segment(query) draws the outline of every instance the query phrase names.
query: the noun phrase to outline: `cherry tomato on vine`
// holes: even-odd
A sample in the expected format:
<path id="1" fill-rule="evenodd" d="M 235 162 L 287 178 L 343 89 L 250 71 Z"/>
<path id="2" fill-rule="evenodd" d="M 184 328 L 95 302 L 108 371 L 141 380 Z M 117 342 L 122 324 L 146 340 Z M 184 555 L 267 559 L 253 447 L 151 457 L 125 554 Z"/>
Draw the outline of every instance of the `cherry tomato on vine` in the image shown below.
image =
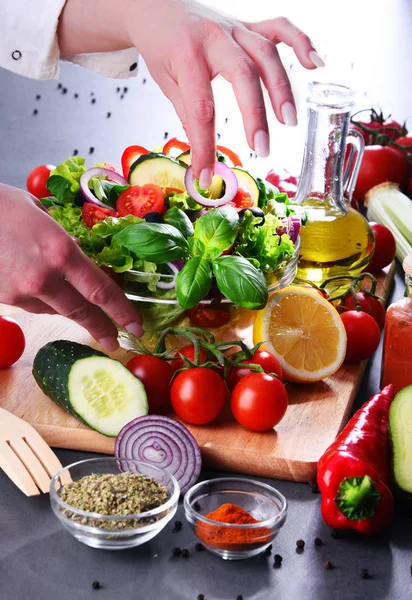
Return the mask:
<path id="1" fill-rule="evenodd" d="M 195 352 L 193 344 L 189 344 L 179 349 L 178 353 L 186 357 L 190 362 L 195 363 Z M 179 357 L 171 362 L 175 371 L 185 367 L 184 360 L 177 355 Z M 203 348 L 199 348 L 199 366 L 203 365 L 206 360 L 206 352 Z"/>
<path id="2" fill-rule="evenodd" d="M 309 284 L 305 284 L 303 287 L 310 289 L 320 294 L 323 298 L 327 299 L 329 298 L 329 294 L 325 290 Z"/>
<path id="3" fill-rule="evenodd" d="M 55 169 L 55 166 L 51 165 L 42 165 L 33 169 L 29 174 L 27 178 L 26 185 L 28 191 L 37 198 L 42 198 L 47 197 L 51 195 L 49 191 L 47 190 L 46 183 L 49 177 L 51 171 Z"/>
<path id="4" fill-rule="evenodd" d="M 361 311 L 347 311 L 340 315 L 346 331 L 347 338 L 346 361 L 355 363 L 370 357 L 378 349 L 380 338 L 380 330 L 378 324 L 371 315 Z"/>
<path id="5" fill-rule="evenodd" d="M 260 365 L 263 369 L 265 373 L 275 373 L 281 381 L 283 376 L 282 368 L 277 358 L 269 352 L 265 350 L 258 349 L 254 354 L 252 358 L 243 360 L 240 364 L 245 363 Z M 238 367 L 234 367 L 230 370 L 227 382 L 229 390 L 233 390 L 239 381 L 254 372 L 249 369 L 250 368 L 240 366 Z"/>
<path id="6" fill-rule="evenodd" d="M 386 312 L 384 306 L 381 301 L 367 293 L 360 291 L 355 293 L 360 306 L 360 310 L 372 316 L 377 323 L 380 329 L 382 330 L 385 324 L 385 314 Z M 352 294 L 349 294 L 346 298 L 343 304 L 339 305 L 339 312 L 356 311 L 356 303 Z"/>
<path id="7" fill-rule="evenodd" d="M 212 307 L 199 305 L 187 311 L 192 326 L 203 328 L 217 328 L 223 326 L 230 320 L 231 316 L 228 308 Z"/>
<path id="8" fill-rule="evenodd" d="M 23 331 L 18 323 L 10 317 L 0 316 L 0 369 L 7 368 L 14 364 L 19 359 L 23 353 L 25 348 L 25 337 Z"/>
<path id="9" fill-rule="evenodd" d="M 174 380 L 171 387 L 171 400 L 172 406 L 177 416 L 189 423 L 196 425 L 204 425 L 214 420 L 221 412 L 225 404 L 227 391 L 224 381 L 221 376 L 214 371 L 203 367 L 196 367 L 179 373 Z"/>
<path id="10" fill-rule="evenodd" d="M 145 184 L 141 186 L 137 185 L 129 187 L 121 193 L 117 200 L 116 205 L 117 210 L 120 216 L 126 216 L 130 214 L 142 218 L 149 212 L 155 212 L 162 213 L 164 206 L 164 201 L 162 189 L 157 184 Z"/>
<path id="11" fill-rule="evenodd" d="M 282 419 L 286 411 L 288 404 L 288 397 L 285 387 L 280 380 L 265 373 L 254 373 L 242 379 L 235 387 L 232 392 L 231 401 L 231 409 L 234 417 L 238 423 L 247 429 L 254 431 L 268 431 L 274 428 Z"/>
<path id="12" fill-rule="evenodd" d="M 401 150 L 391 146 L 385 146 L 373 145 L 366 147 L 364 153 L 354 193 L 358 200 L 363 201 L 368 191 L 375 186 L 384 182 L 393 182 L 398 184 L 402 187 L 406 186 L 408 173 L 408 163 L 405 158 L 404 154 Z"/>
<path id="13" fill-rule="evenodd" d="M 128 362 L 126 366 L 137 378 L 141 380 L 145 388 L 148 400 L 150 413 L 166 406 L 169 401 L 170 395 L 170 385 L 174 370 L 168 362 L 157 357 L 148 355 L 137 355 Z"/>
<path id="14" fill-rule="evenodd" d="M 384 118 L 382 113 L 378 114 L 375 110 L 371 109 L 369 113 L 369 120 L 353 120 L 351 123 L 351 128 L 357 130 L 363 136 L 366 146 L 374 145 L 378 143 L 384 142 L 386 143 L 391 140 L 397 140 L 404 132 L 404 127 L 397 121 Z"/>
<path id="15" fill-rule="evenodd" d="M 396 254 L 396 241 L 390 229 L 383 224 L 371 222 L 370 225 L 373 231 L 375 239 L 375 250 L 372 259 L 365 269 L 368 272 L 374 273 L 382 269 L 391 264 Z"/>
<path id="16" fill-rule="evenodd" d="M 92 228 L 96 224 L 102 221 L 110 216 L 115 217 L 119 216 L 116 211 L 104 208 L 92 203 L 85 202 L 82 207 L 82 217 L 87 227 Z"/>

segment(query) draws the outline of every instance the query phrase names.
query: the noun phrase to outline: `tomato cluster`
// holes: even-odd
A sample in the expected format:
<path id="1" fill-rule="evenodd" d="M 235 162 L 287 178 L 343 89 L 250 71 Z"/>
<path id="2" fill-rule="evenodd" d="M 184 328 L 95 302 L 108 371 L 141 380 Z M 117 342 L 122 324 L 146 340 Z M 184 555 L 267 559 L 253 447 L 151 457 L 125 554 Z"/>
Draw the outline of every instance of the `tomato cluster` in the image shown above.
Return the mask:
<path id="1" fill-rule="evenodd" d="M 197 358 L 194 345 L 190 344 L 180 349 L 175 360 L 170 361 L 151 355 L 137 355 L 127 363 L 128 369 L 143 382 L 147 393 L 150 411 L 155 412 L 164 410 L 170 402 L 176 415 L 184 421 L 194 425 L 204 425 L 213 421 L 219 416 L 225 406 L 229 389 L 231 393 L 230 404 L 232 414 L 239 424 L 252 431 L 267 431 L 273 429 L 283 417 L 289 404 L 286 389 L 282 382 L 282 369 L 276 357 L 264 350 L 257 349 L 251 358 L 242 360 L 239 364 L 229 369 L 226 383 L 223 374 L 223 368 L 216 362 L 211 364 L 204 349 L 200 347 Z M 252 364 L 261 368 L 261 372 L 253 372 Z"/>

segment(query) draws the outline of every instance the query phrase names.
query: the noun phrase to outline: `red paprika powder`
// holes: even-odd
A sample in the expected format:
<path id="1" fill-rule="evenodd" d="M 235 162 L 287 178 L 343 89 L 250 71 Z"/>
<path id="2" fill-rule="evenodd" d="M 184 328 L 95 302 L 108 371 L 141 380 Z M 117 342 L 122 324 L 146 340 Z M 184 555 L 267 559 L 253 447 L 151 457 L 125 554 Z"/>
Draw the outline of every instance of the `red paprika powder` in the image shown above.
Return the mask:
<path id="1" fill-rule="evenodd" d="M 226 503 L 215 510 L 205 515 L 206 518 L 222 523 L 222 526 L 201 522 L 197 524 L 196 530 L 197 536 L 207 544 L 216 548 L 234 550 L 245 545 L 267 543 L 271 538 L 271 529 L 260 527 L 247 529 L 247 528 L 227 527 L 223 524 L 240 525 L 255 524 L 260 522 L 244 509 L 234 504 Z"/>

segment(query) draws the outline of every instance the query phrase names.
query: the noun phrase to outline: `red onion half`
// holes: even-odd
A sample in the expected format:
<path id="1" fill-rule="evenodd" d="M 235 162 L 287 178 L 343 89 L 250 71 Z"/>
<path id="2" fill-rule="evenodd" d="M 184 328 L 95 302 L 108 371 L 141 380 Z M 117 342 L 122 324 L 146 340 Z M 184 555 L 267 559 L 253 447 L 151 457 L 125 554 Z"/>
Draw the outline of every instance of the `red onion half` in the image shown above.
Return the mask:
<path id="1" fill-rule="evenodd" d="M 282 220 L 282 226 L 278 228 L 277 232 L 279 236 L 284 234 L 288 234 L 292 242 L 295 244 L 299 235 L 301 226 L 301 220 L 299 216 L 292 215 Z"/>
<path id="2" fill-rule="evenodd" d="M 155 415 L 149 415 L 134 419 L 123 427 L 116 439 L 115 448 L 115 454 L 116 458 L 142 461 L 167 470 L 176 478 L 180 486 L 182 495 L 195 483 L 199 476 L 202 464 L 200 449 L 192 435 L 185 426 L 165 416 Z"/>
<path id="3" fill-rule="evenodd" d="M 124 177 L 112 170 L 103 168 L 96 167 L 87 170 L 80 176 L 80 187 L 82 194 L 86 199 L 88 201 L 92 203 L 105 208 L 112 209 L 111 207 L 96 198 L 90 189 L 88 184 L 91 179 L 105 174 L 111 181 L 123 186 L 130 186 L 129 182 Z"/>
<path id="4" fill-rule="evenodd" d="M 214 173 L 222 177 L 225 183 L 225 193 L 222 198 L 214 199 L 209 199 L 202 196 L 196 188 L 192 167 L 190 165 L 186 170 L 184 182 L 188 193 L 192 199 L 202 206 L 211 207 L 216 208 L 225 205 L 233 200 L 238 190 L 238 181 L 236 175 L 228 166 L 221 162 L 215 162 Z"/>

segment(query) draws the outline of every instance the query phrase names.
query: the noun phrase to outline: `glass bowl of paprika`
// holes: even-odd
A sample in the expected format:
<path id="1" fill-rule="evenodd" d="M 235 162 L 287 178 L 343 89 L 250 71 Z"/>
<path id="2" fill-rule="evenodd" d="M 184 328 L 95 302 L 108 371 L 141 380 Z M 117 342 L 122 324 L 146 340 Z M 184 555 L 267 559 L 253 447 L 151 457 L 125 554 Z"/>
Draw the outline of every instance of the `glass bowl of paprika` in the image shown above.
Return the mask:
<path id="1" fill-rule="evenodd" d="M 284 496 L 274 488 L 262 482 L 244 478 L 230 477 L 203 481 L 193 486 L 186 494 L 184 500 L 184 507 L 186 519 L 192 526 L 197 537 L 207 550 L 227 560 L 238 560 L 248 558 L 261 553 L 270 545 L 285 522 L 287 514 L 287 502 Z"/>

